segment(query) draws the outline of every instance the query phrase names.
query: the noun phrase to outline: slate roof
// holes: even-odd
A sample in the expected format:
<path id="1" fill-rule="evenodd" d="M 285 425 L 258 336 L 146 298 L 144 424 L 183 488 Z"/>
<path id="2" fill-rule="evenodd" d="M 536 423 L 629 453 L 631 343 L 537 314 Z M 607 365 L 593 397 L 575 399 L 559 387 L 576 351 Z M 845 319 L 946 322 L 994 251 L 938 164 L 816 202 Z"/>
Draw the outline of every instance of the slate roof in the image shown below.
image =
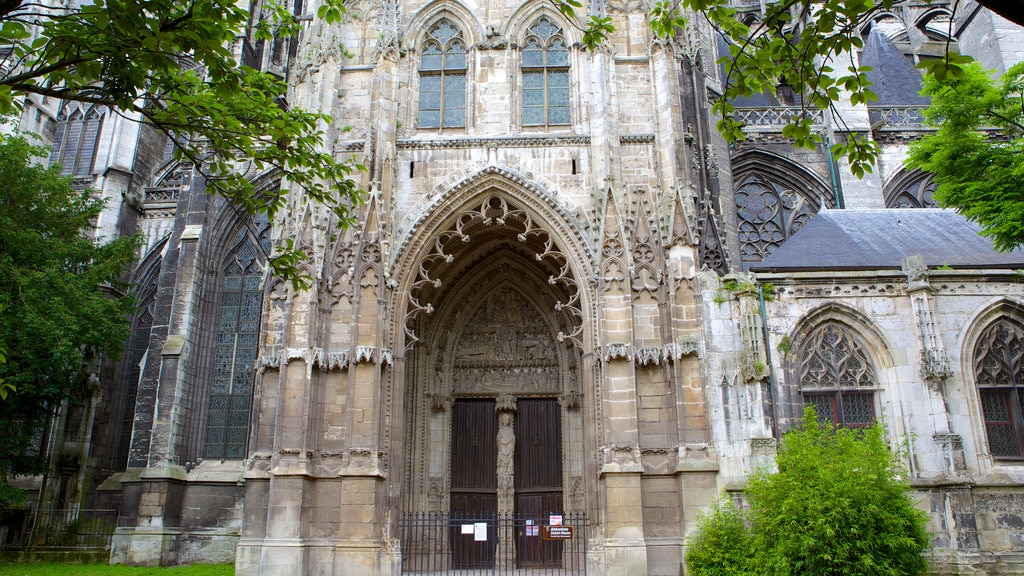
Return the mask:
<path id="1" fill-rule="evenodd" d="M 877 28 L 872 26 L 864 46 L 860 61 L 861 65 L 869 66 L 873 69 L 866 73 L 872 84 L 871 88 L 879 98 L 871 105 L 878 106 L 927 105 L 929 100 L 919 95 L 922 86 L 920 74 L 906 58 L 900 50 L 896 48 L 886 35 Z"/>
<path id="2" fill-rule="evenodd" d="M 953 211 L 938 209 L 845 209 L 823 211 L 810 220 L 786 242 L 761 262 L 750 266 L 751 270 L 765 272 L 813 270 L 861 270 L 900 269 L 900 259 L 920 253 L 929 267 L 945 265 L 955 268 L 1024 268 L 1024 250 L 998 253 L 988 239 L 978 235 L 979 227 Z"/>

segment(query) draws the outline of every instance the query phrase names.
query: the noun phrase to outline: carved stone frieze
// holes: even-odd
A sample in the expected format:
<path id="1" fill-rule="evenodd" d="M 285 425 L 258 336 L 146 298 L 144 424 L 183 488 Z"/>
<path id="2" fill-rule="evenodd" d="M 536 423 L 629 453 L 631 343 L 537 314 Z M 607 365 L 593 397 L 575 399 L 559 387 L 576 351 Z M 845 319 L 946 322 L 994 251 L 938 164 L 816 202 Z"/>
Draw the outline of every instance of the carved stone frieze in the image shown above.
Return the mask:
<path id="1" fill-rule="evenodd" d="M 751 454 L 757 456 L 771 456 L 776 454 L 778 442 L 775 438 L 751 438 L 750 441 Z"/>
<path id="2" fill-rule="evenodd" d="M 635 444 L 609 444 L 600 448 L 602 460 L 601 473 L 630 472 L 643 472 L 641 451 L 639 445 Z"/>
<path id="3" fill-rule="evenodd" d="M 612 343 L 606 345 L 604 348 L 604 352 L 601 358 L 605 363 L 613 360 L 620 360 L 633 361 L 633 345 L 622 343 Z"/>
<path id="4" fill-rule="evenodd" d="M 556 394 L 560 392 L 560 381 L 557 367 L 523 367 L 513 368 L 479 367 L 477 368 L 460 368 L 455 370 L 452 378 L 453 392 L 459 394 L 512 394 L 517 393 L 540 394 Z"/>

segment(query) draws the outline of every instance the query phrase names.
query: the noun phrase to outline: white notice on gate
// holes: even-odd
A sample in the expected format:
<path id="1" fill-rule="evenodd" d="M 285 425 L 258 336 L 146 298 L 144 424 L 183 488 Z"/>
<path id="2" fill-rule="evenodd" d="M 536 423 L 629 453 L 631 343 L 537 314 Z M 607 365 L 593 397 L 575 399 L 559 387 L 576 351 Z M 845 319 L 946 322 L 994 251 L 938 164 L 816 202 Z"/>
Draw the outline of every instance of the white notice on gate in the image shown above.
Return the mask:
<path id="1" fill-rule="evenodd" d="M 474 525 L 472 524 L 462 524 L 461 527 L 461 534 L 466 535 L 473 534 L 474 532 Z"/>
<path id="2" fill-rule="evenodd" d="M 487 523 L 485 522 L 474 523 L 474 541 L 487 541 Z"/>
<path id="3" fill-rule="evenodd" d="M 549 515 L 549 525 L 554 526 L 561 526 L 563 517 L 562 515 Z"/>

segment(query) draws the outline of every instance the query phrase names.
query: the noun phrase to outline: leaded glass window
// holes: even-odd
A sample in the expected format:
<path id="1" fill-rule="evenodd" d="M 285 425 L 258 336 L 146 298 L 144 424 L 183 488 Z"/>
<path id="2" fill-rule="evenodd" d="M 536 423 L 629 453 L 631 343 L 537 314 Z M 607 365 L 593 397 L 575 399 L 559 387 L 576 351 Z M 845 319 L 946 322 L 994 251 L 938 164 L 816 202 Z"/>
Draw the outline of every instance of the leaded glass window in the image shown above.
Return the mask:
<path id="1" fill-rule="evenodd" d="M 570 118 L 568 48 L 560 27 L 545 16 L 538 19 L 530 28 L 522 48 L 522 99 L 523 103 L 522 122 L 524 126 L 536 126 L 569 125 Z"/>
<path id="2" fill-rule="evenodd" d="M 418 128 L 463 128 L 466 123 L 466 82 L 467 52 L 460 30 L 447 19 L 441 19 L 431 30 L 426 41 L 421 50 L 419 88 Z"/>
<path id="3" fill-rule="evenodd" d="M 735 200 L 739 223 L 739 236 L 741 252 L 742 262 L 758 262 L 764 259 L 801 228 L 817 211 L 817 207 L 800 194 L 766 178 L 759 174 L 751 174 L 741 180 L 735 194 Z"/>
<path id="4" fill-rule="evenodd" d="M 875 421 L 874 408 L 874 389 L 878 386 L 873 367 L 861 343 L 848 328 L 838 322 L 830 321 L 817 327 L 808 335 L 799 353 L 800 363 L 799 367 L 800 385 L 804 402 L 815 407 L 820 423 L 828 422 L 850 428 L 868 427 Z"/>
<path id="5" fill-rule="evenodd" d="M 974 349 L 974 373 L 979 392 L 982 412 L 991 455 L 998 458 L 1024 458 L 1024 420 L 1021 415 L 1024 402 L 1024 329 L 1021 325 L 1003 317 L 989 326 L 983 331 Z"/>
<path id="6" fill-rule="evenodd" d="M 247 443 L 262 302 L 262 261 L 267 248 L 265 239 L 268 226 L 265 220 L 257 226 L 262 230 L 260 241 L 253 241 L 246 230 L 241 231 L 236 239 L 235 246 L 226 260 L 222 272 L 222 285 L 211 387 L 207 409 L 207 420 L 204 457 L 210 459 L 244 459 Z"/>
<path id="7" fill-rule="evenodd" d="M 92 107 L 86 110 L 73 105 L 66 108 L 59 114 L 50 159 L 51 164 L 59 163 L 62 167 L 62 174 L 77 177 L 85 177 L 92 173 L 97 143 L 105 114 L 105 107 Z"/>

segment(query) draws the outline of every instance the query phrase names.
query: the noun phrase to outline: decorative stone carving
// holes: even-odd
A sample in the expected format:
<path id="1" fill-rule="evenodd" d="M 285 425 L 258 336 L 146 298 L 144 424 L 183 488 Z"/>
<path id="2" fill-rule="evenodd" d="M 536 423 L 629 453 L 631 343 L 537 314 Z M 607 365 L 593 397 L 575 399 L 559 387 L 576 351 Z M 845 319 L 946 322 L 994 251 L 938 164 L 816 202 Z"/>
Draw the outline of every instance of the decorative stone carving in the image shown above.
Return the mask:
<path id="1" fill-rule="evenodd" d="M 648 348 L 636 348 L 634 352 L 634 362 L 637 366 L 656 365 L 661 365 L 663 360 L 664 360 L 662 348 Z"/>
<path id="2" fill-rule="evenodd" d="M 604 353 L 601 359 L 606 362 L 613 360 L 622 360 L 631 361 L 633 360 L 632 345 L 623 343 L 615 343 L 611 344 L 607 344 L 604 348 Z"/>
<path id="3" fill-rule="evenodd" d="M 907 278 L 908 285 L 907 290 L 910 292 L 929 288 L 928 270 L 923 256 L 919 254 L 915 254 L 907 257 L 901 260 L 901 268 Z"/>
<path id="4" fill-rule="evenodd" d="M 510 509 L 511 499 L 514 494 L 514 464 L 515 436 L 513 428 L 513 412 L 507 409 L 499 408 L 499 428 L 497 434 L 497 470 L 498 488 L 499 510 L 506 507 L 501 505 L 505 503 Z"/>
<path id="5" fill-rule="evenodd" d="M 511 394 L 499 394 L 496 399 L 496 409 L 499 413 L 514 412 L 516 411 L 516 397 Z"/>
<path id="6" fill-rule="evenodd" d="M 602 461 L 602 473 L 626 472 L 643 472 L 643 468 L 641 460 L 641 452 L 638 444 L 611 444 L 601 447 Z"/>
<path id="7" fill-rule="evenodd" d="M 515 393 L 539 393 L 556 394 L 560 392 L 557 367 L 481 367 L 477 368 L 463 367 L 455 370 L 452 380 L 454 393 L 490 394 Z"/>
<path id="8" fill-rule="evenodd" d="M 771 456 L 777 454 L 777 440 L 774 438 L 751 438 L 750 441 L 751 454 L 755 456 Z"/>
<path id="9" fill-rule="evenodd" d="M 562 407 L 567 410 L 579 410 L 581 400 L 579 391 L 571 390 L 559 398 Z"/>
<path id="10" fill-rule="evenodd" d="M 445 412 L 449 410 L 453 401 L 453 400 L 450 396 L 443 394 L 429 394 L 430 402 L 430 409 L 435 412 Z"/>
<path id="11" fill-rule="evenodd" d="M 698 358 L 703 357 L 703 350 L 701 340 L 683 340 L 665 345 L 664 350 L 664 358 L 667 360 L 679 360 L 684 356 L 691 354 L 696 354 Z"/>
<path id="12" fill-rule="evenodd" d="M 570 269 L 570 259 L 564 254 L 554 235 L 544 228 L 537 225 L 529 213 L 512 204 L 503 195 L 495 194 L 468 208 L 455 219 L 451 227 L 436 234 L 431 241 L 433 246 L 430 252 L 420 260 L 418 274 L 408 294 L 408 311 L 404 322 L 407 348 L 412 348 L 419 339 L 413 327 L 415 318 L 425 312 L 429 314 L 434 310 L 430 301 L 421 301 L 421 297 L 432 298 L 441 284 L 440 276 L 443 270 L 454 261 L 454 255 L 471 243 L 471 234 L 497 226 L 514 231 L 519 242 L 539 242 L 543 246 L 535 255 L 536 260 L 554 266 L 559 272 L 550 276 L 548 282 L 566 296 L 555 303 L 555 311 L 566 313 L 571 320 L 571 332 L 560 332 L 557 337 L 559 341 L 567 341 L 582 349 L 583 315 L 580 309 L 580 288 Z M 567 217 L 566 222 L 571 221 L 565 207 L 548 202 Z M 397 247 L 396 253 L 400 253 L 405 244 Z M 548 199 L 552 194 L 544 194 L 541 199 Z"/>
<path id="13" fill-rule="evenodd" d="M 933 439 L 941 454 L 943 462 L 943 467 L 946 474 L 951 477 L 965 477 L 967 473 L 962 437 L 956 434 L 948 434 L 938 433 L 933 435 Z"/>

